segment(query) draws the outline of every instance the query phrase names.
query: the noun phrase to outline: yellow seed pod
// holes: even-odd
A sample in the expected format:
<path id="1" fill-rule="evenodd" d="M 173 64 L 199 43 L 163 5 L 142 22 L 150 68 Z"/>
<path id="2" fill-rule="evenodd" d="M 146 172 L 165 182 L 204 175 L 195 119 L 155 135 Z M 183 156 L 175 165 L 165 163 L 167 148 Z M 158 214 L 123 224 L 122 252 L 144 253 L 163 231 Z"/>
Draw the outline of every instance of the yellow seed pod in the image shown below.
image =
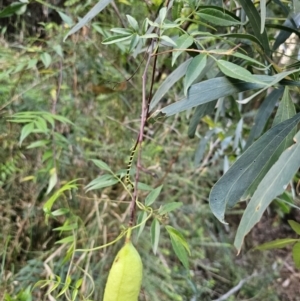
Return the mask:
<path id="1" fill-rule="evenodd" d="M 105 289 L 103 301 L 138 301 L 138 298 L 141 286 L 142 278 L 142 272 L 143 268 L 141 258 L 139 254 L 136 249 L 131 242 L 129 237 L 127 237 L 125 244 L 118 253 L 116 257 L 110 270 Z"/>

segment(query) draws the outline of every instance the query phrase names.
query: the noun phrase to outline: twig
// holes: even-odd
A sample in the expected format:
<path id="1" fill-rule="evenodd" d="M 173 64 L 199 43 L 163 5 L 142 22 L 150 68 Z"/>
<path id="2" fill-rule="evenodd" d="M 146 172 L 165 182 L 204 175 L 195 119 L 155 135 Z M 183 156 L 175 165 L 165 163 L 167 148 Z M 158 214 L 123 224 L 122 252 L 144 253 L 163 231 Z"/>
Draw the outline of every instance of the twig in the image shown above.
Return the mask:
<path id="1" fill-rule="evenodd" d="M 258 275 L 257 272 L 254 272 L 252 275 L 244 279 L 240 280 L 240 282 L 234 287 L 225 294 L 220 297 L 218 299 L 212 300 L 215 301 L 221 301 L 228 300 L 228 298 L 242 288 L 243 285 L 252 278 Z"/>
<path id="2" fill-rule="evenodd" d="M 136 203 L 138 191 L 139 170 L 141 165 L 141 146 L 143 141 L 144 133 L 144 129 L 146 121 L 148 109 L 148 104 L 146 94 L 147 73 L 150 63 L 152 57 L 151 53 L 152 53 L 154 42 L 153 44 L 153 40 L 149 48 L 148 52 L 148 56 L 145 67 L 144 72 L 142 76 L 142 111 L 141 118 L 140 129 L 137 141 L 136 146 L 139 145 L 140 147 L 138 152 L 137 165 L 135 180 L 134 190 L 131 203 L 130 206 L 130 214 L 129 227 L 132 227 L 134 222 L 136 207 Z"/>

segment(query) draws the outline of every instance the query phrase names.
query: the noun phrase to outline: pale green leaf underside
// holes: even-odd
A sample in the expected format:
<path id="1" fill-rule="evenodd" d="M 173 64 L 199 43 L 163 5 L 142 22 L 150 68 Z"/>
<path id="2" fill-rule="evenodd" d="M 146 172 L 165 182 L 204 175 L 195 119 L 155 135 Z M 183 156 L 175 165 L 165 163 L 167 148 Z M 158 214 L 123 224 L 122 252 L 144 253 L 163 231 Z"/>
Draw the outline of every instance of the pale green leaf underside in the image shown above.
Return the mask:
<path id="1" fill-rule="evenodd" d="M 231 207 L 235 205 L 240 200 L 247 197 L 249 190 L 255 188 L 253 185 L 254 183 L 258 184 L 258 179 L 261 179 L 280 155 L 278 151 L 291 131 L 295 128 L 300 119 L 300 113 L 290 119 L 283 122 L 272 128 L 268 131 L 247 149 L 241 156 L 219 180 L 212 188 L 209 199 L 211 209 L 215 216 L 222 222 L 224 222 L 224 216 L 227 204 Z"/>
<path id="2" fill-rule="evenodd" d="M 296 143 L 284 151 L 276 163 L 274 164 L 266 175 L 259 184 L 244 213 L 238 228 L 234 244 L 238 251 L 240 251 L 244 238 L 254 226 L 261 218 L 266 209 L 273 200 L 285 190 L 286 186 L 297 171 L 300 165 L 300 132 L 298 132 L 294 139 Z M 294 120 L 299 117 L 300 114 L 296 114 Z"/>

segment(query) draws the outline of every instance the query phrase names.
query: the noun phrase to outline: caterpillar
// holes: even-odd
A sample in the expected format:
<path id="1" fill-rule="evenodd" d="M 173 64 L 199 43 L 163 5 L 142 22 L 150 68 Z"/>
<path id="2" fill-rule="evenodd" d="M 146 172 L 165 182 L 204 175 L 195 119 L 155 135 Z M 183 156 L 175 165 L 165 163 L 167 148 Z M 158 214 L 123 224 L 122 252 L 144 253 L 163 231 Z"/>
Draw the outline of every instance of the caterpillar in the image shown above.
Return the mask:
<path id="1" fill-rule="evenodd" d="M 134 156 L 137 148 L 137 146 L 136 144 L 131 152 L 127 166 L 126 174 L 125 178 L 125 182 L 129 184 L 133 190 L 134 186 L 134 185 L 130 179 L 130 173 L 133 161 Z"/>

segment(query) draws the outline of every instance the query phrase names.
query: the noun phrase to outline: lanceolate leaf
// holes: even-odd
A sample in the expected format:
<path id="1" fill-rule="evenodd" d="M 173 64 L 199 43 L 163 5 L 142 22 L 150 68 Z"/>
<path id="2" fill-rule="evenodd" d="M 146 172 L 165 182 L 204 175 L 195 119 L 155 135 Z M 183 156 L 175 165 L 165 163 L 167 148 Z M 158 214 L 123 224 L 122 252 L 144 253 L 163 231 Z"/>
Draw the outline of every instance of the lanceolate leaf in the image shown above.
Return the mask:
<path id="1" fill-rule="evenodd" d="M 157 104 L 161 99 L 170 89 L 178 80 L 184 76 L 189 65 L 192 59 L 193 58 L 190 58 L 176 68 L 164 81 L 160 86 L 154 95 L 151 101 L 149 110 L 151 111 Z"/>
<path id="2" fill-rule="evenodd" d="M 184 94 L 187 95 L 187 91 L 188 89 L 191 85 L 197 78 L 201 73 L 205 67 L 206 63 L 206 55 L 204 54 L 199 54 L 193 58 L 188 67 L 187 70 L 184 80 Z"/>
<path id="3" fill-rule="evenodd" d="M 219 68 L 225 75 L 230 77 L 233 78 L 245 81 L 246 82 L 264 84 L 261 82 L 252 74 L 246 69 L 228 61 L 223 60 L 219 60 L 218 59 L 217 64 Z"/>
<path id="4" fill-rule="evenodd" d="M 293 247 L 292 252 L 293 258 L 296 268 L 300 269 L 300 242 L 296 243 Z"/>
<path id="5" fill-rule="evenodd" d="M 297 239 L 290 238 L 287 238 L 283 239 L 279 239 L 269 242 L 263 244 L 256 247 L 255 248 L 255 249 L 260 250 L 267 250 L 274 249 L 283 248 L 291 244 L 293 244 L 299 240 Z"/>
<path id="6" fill-rule="evenodd" d="M 159 240 L 160 236 L 160 225 L 157 219 L 155 218 L 152 223 L 151 226 L 151 241 L 154 254 L 156 254 L 158 247 Z"/>
<path id="7" fill-rule="evenodd" d="M 260 33 L 263 34 L 265 28 L 266 12 L 266 0 L 260 0 L 260 5 L 261 21 L 261 28 Z"/>
<path id="8" fill-rule="evenodd" d="M 200 18 L 201 21 L 202 19 L 211 23 L 218 26 L 236 26 L 241 24 L 241 22 L 235 15 L 234 17 L 230 14 L 228 14 L 226 10 L 221 10 L 213 8 L 205 8 L 200 10 L 197 14 Z"/>
<path id="9" fill-rule="evenodd" d="M 70 30 L 64 38 L 64 41 L 71 35 L 78 31 L 79 30 L 84 26 L 93 18 L 105 8 L 112 0 L 100 0 L 82 19 Z"/>
<path id="10" fill-rule="evenodd" d="M 192 37 L 191 36 L 187 34 L 183 34 L 176 40 L 176 44 L 175 48 L 182 49 L 186 49 L 192 45 L 194 41 Z M 172 65 L 173 65 L 178 57 L 183 51 L 184 50 L 177 51 L 175 50 L 172 54 Z"/>
<path id="11" fill-rule="evenodd" d="M 282 144 L 286 142 L 286 138 L 292 130 L 293 130 L 300 120 L 300 113 L 293 117 L 279 124 L 268 131 L 247 149 L 241 156 L 223 176 L 219 180 L 214 186 L 211 191 L 209 199 L 211 209 L 215 216 L 222 222 L 224 222 L 224 216 L 227 204 L 231 207 L 243 198 L 247 198 L 249 193 L 254 190 L 260 181 L 280 155 L 281 148 Z"/>
<path id="12" fill-rule="evenodd" d="M 299 235 L 300 235 L 300 224 L 292 220 L 288 220 L 288 222 L 291 227 L 295 232 L 296 233 Z"/>
<path id="13" fill-rule="evenodd" d="M 269 55 L 270 57 L 270 48 L 267 34 L 265 30 L 261 34 L 261 19 L 259 14 L 252 1 L 246 0 L 239 0 L 239 1 L 247 16 L 251 25 L 253 31 L 255 35 L 262 45 L 264 50 L 268 57 Z"/>
<path id="14" fill-rule="evenodd" d="M 200 82 L 191 86 L 188 92 L 188 97 L 184 99 L 165 107 L 160 111 L 168 116 L 171 116 L 178 113 L 194 107 L 217 99 L 221 97 L 225 97 L 236 93 L 253 89 L 260 89 L 264 87 L 264 84 L 251 83 L 247 83 L 241 80 L 231 79 L 227 77 L 219 77 Z M 259 81 L 263 81 L 267 83 L 271 82 L 275 79 L 271 76 L 255 76 Z"/>
<path id="15" fill-rule="evenodd" d="M 258 112 L 255 117 L 253 126 L 251 129 L 245 148 L 246 149 L 251 145 L 253 141 L 259 137 L 263 131 L 266 124 L 269 118 L 273 111 L 276 104 L 283 93 L 283 87 L 281 87 L 281 88 L 273 90 L 264 100 L 260 107 Z"/>
<path id="16" fill-rule="evenodd" d="M 298 132 L 294 139 L 296 143 L 284 151 L 276 163 L 274 164 L 266 175 L 259 184 L 244 213 L 238 228 L 234 244 L 238 251 L 240 252 L 244 238 L 254 226 L 261 218 L 265 210 L 276 196 L 280 195 L 285 190 L 286 186 L 300 167 L 300 132 Z M 295 117 L 289 120 L 296 119 L 300 114 L 296 114 Z M 273 128 L 281 126 L 279 125 Z"/>
<path id="17" fill-rule="evenodd" d="M 273 122 L 273 126 L 274 126 L 290 118 L 296 114 L 296 112 L 294 104 L 290 96 L 289 91 L 289 87 L 287 86 L 286 85 L 282 99 L 280 103 L 274 119 Z M 295 132 L 293 136 L 297 133 Z"/>

